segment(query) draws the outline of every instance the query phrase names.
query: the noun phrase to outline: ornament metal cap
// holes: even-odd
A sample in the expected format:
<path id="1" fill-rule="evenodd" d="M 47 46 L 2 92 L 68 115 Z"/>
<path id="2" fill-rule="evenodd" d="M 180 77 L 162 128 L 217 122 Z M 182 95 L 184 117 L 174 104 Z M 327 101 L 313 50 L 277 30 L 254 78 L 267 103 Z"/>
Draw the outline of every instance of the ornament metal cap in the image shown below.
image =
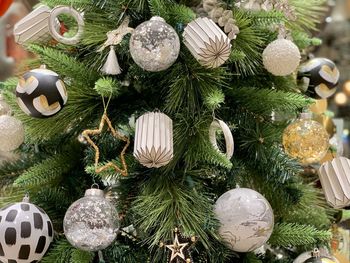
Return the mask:
<path id="1" fill-rule="evenodd" d="M 301 113 L 300 114 L 300 119 L 311 119 L 312 117 L 312 113 L 310 112 L 303 112 Z"/>
<path id="2" fill-rule="evenodd" d="M 28 192 L 27 195 L 26 193 L 22 200 L 22 202 L 29 203 L 30 201 Z"/>
<path id="3" fill-rule="evenodd" d="M 154 16 L 149 20 L 152 21 L 158 21 L 166 23 L 164 22 L 166 22 L 165 19 L 159 16 Z"/>
<path id="4" fill-rule="evenodd" d="M 85 196 L 84 194 L 85 198 L 87 196 L 93 196 L 104 197 L 104 191 L 100 189 L 92 188 L 91 189 L 87 189 L 85 192 Z"/>

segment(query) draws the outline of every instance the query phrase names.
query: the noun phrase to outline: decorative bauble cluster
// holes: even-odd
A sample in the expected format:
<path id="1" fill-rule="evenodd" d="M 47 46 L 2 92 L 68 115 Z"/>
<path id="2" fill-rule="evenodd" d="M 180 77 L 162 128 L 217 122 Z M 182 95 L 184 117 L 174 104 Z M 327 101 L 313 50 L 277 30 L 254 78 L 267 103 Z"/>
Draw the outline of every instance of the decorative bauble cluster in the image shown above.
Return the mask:
<path id="1" fill-rule="evenodd" d="M 298 79 L 302 81 L 303 85 L 307 88 L 307 94 L 312 97 L 318 99 L 320 98 L 325 99 L 331 96 L 336 92 L 336 88 L 339 82 L 340 74 L 334 62 L 326 58 L 314 58 L 301 65 L 298 72 Z"/>
<path id="2" fill-rule="evenodd" d="M 175 30 L 171 26 L 166 23 L 164 19 L 156 15 L 149 20 L 137 26 L 131 36 L 130 43 L 130 52 L 133 59 L 137 65 L 148 71 L 155 72 L 165 70 L 171 66 L 176 60 L 179 54 L 180 48 L 180 43 L 179 38 Z"/>
<path id="3" fill-rule="evenodd" d="M 294 72 L 297 68 L 300 62 L 300 57 L 301 59 L 300 53 L 298 48 L 292 41 L 285 39 L 277 39 L 268 45 L 263 52 L 263 64 L 267 71 L 274 75 L 279 76 L 285 76 L 290 74 Z"/>
<path id="4" fill-rule="evenodd" d="M 16 90 L 17 101 L 22 111 L 31 116 L 38 118 L 46 118 L 54 115 L 60 111 L 66 103 L 68 97 L 64 82 L 60 78 L 57 73 L 56 73 L 43 67 L 41 68 L 35 69 L 28 72 L 19 80 Z"/>
<path id="5" fill-rule="evenodd" d="M 245 188 L 237 188 L 229 191 L 220 196 L 215 205 L 215 214 L 221 225 L 219 229 L 219 233 L 227 246 L 234 251 L 241 252 L 250 252 L 262 246 L 270 237 L 272 233 L 274 225 L 274 216 L 273 211 L 268 201 L 259 193 L 251 189 Z"/>
<path id="6" fill-rule="evenodd" d="M 290 124 L 285 130 L 283 134 L 283 145 L 286 153 L 292 157 L 298 160 L 301 164 L 305 165 L 319 162 L 326 154 L 329 147 L 329 137 L 327 132 L 322 125 L 315 121 L 311 119 L 311 114 L 302 114 L 301 118 Z"/>
<path id="7" fill-rule="evenodd" d="M 87 251 L 96 251 L 101 250 L 109 246 L 113 242 L 116 237 L 119 226 L 118 214 L 115 208 L 104 196 L 104 191 L 97 189 L 87 189 L 84 197 L 74 202 L 68 209 L 64 218 L 64 232 L 67 239 L 74 247 Z"/>
<path id="8" fill-rule="evenodd" d="M 53 239 L 54 233 L 52 223 L 47 214 L 40 208 L 29 202 L 29 198 L 25 197 L 22 202 L 16 203 L 9 206 L 5 207 L 0 210 L 0 261 L 4 263 L 28 263 L 39 262 L 46 252 Z"/>

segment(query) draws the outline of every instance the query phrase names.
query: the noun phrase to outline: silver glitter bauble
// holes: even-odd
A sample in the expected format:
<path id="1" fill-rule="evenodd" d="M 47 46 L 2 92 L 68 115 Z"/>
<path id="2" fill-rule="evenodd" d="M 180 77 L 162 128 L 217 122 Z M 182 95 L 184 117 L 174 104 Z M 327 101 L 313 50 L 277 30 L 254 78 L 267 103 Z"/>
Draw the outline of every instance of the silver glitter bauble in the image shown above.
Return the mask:
<path id="1" fill-rule="evenodd" d="M 236 188 L 229 191 L 220 196 L 215 205 L 215 214 L 221 225 L 219 229 L 219 233 L 227 246 L 234 251 L 241 252 L 248 252 L 256 249 L 265 244 L 270 237 L 272 233 L 274 225 L 274 216 L 273 211 L 268 201 L 259 193 L 251 189 L 245 188 Z"/>
<path id="2" fill-rule="evenodd" d="M 74 202 L 68 209 L 65 215 L 63 225 L 64 223 L 64 232 L 67 239 L 73 246 L 79 249 L 87 251 L 96 251 L 104 249 L 112 243 L 116 237 L 119 226 L 118 214 L 115 208 L 104 196 L 104 191 L 97 189 L 87 189 L 84 197 Z"/>
<path id="3" fill-rule="evenodd" d="M 4 115 L 0 116 L 0 151 L 11 151 L 16 149 L 23 143 L 24 139 L 24 128 L 21 122 L 15 118 L 11 116 L 7 115 Z"/>
<path id="4" fill-rule="evenodd" d="M 0 97 L 0 116 L 3 115 L 11 115 L 11 111 L 10 107 L 7 103 L 3 98 L 1 94 Z"/>
<path id="5" fill-rule="evenodd" d="M 298 48 L 292 41 L 285 39 L 277 39 L 268 45 L 263 52 L 263 63 L 266 70 L 276 76 L 285 76 L 290 74 L 294 72 L 297 68 L 300 62 L 300 57 L 301 59 L 300 53 Z"/>
<path id="6" fill-rule="evenodd" d="M 175 30 L 171 26 L 167 24 L 163 18 L 156 16 L 138 26 L 137 26 L 131 36 L 130 43 L 130 52 L 133 59 L 137 65 L 147 71 L 156 72 L 165 70 L 171 66 L 176 60 L 179 54 L 180 48 L 180 43 L 179 38 Z"/>

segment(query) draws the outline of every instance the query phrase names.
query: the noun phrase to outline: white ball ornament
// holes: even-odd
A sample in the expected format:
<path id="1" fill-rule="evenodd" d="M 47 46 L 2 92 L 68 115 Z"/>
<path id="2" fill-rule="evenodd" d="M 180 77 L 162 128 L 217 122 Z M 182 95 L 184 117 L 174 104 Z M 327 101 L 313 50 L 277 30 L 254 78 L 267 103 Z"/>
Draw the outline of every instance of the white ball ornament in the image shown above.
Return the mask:
<path id="1" fill-rule="evenodd" d="M 115 208 L 104 196 L 104 191 L 97 189 L 87 189 L 84 197 L 74 202 L 68 209 L 64 218 L 64 232 L 67 239 L 73 246 L 79 249 L 87 251 L 98 251 L 106 248 L 113 242 L 117 235 L 117 231 L 119 227 L 118 215 Z"/>
<path id="2" fill-rule="evenodd" d="M 24 128 L 21 122 L 15 118 L 11 116 L 7 115 L 4 115 L 0 116 L 0 151 L 3 151 L 7 152 L 12 151 L 16 149 L 23 143 L 24 139 Z"/>
<path id="3" fill-rule="evenodd" d="M 16 203 L 9 206 L 5 207 L 0 210 L 0 262 L 5 263 L 28 263 L 39 262 L 46 252 L 53 239 L 54 233 L 52 223 L 47 214 L 40 208 L 29 202 L 29 198 L 25 197 L 22 202 Z"/>
<path id="4" fill-rule="evenodd" d="M 215 214 L 221 225 L 219 229 L 219 233 L 227 246 L 234 251 L 239 252 L 249 252 L 254 250 L 265 244 L 270 237 L 272 233 L 274 225 L 274 216 L 273 211 L 268 201 L 259 193 L 251 189 L 245 188 L 236 188 L 229 191 L 220 196 L 215 205 Z"/>
<path id="5" fill-rule="evenodd" d="M 297 68 L 300 62 L 301 57 L 300 52 L 298 48 L 292 41 L 285 39 L 277 39 L 268 45 L 263 52 L 263 64 L 267 71 L 276 76 L 285 76 L 290 74 L 294 72 Z"/>
<path id="6" fill-rule="evenodd" d="M 130 43 L 130 52 L 133 59 L 137 65 L 147 71 L 154 72 L 165 70 L 171 66 L 176 60 L 179 54 L 180 48 L 180 40 L 175 30 L 168 24 L 167 24 L 163 18 L 156 16 L 145 22 L 144 22 L 135 28 L 135 29 L 131 36 Z"/>

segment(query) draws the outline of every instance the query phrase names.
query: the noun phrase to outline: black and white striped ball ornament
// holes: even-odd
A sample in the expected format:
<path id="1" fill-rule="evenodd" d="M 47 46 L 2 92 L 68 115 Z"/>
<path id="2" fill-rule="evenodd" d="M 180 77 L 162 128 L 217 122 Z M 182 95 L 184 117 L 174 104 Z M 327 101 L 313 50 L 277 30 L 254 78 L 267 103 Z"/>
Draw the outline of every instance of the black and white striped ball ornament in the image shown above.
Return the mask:
<path id="1" fill-rule="evenodd" d="M 32 263 L 39 262 L 46 252 L 53 239 L 53 228 L 51 220 L 45 212 L 40 208 L 29 202 L 28 196 L 24 197 L 22 202 L 16 203 L 3 208 L 0 211 L 0 262 L 5 263 Z"/>
<path id="2" fill-rule="evenodd" d="M 20 79 L 16 89 L 17 102 L 22 111 L 33 117 L 40 118 L 44 118 L 52 116 L 59 112 L 67 102 L 67 93 L 64 82 L 60 78 L 58 74 L 53 71 L 49 70 L 43 66 L 39 68 L 29 71 Z"/>

